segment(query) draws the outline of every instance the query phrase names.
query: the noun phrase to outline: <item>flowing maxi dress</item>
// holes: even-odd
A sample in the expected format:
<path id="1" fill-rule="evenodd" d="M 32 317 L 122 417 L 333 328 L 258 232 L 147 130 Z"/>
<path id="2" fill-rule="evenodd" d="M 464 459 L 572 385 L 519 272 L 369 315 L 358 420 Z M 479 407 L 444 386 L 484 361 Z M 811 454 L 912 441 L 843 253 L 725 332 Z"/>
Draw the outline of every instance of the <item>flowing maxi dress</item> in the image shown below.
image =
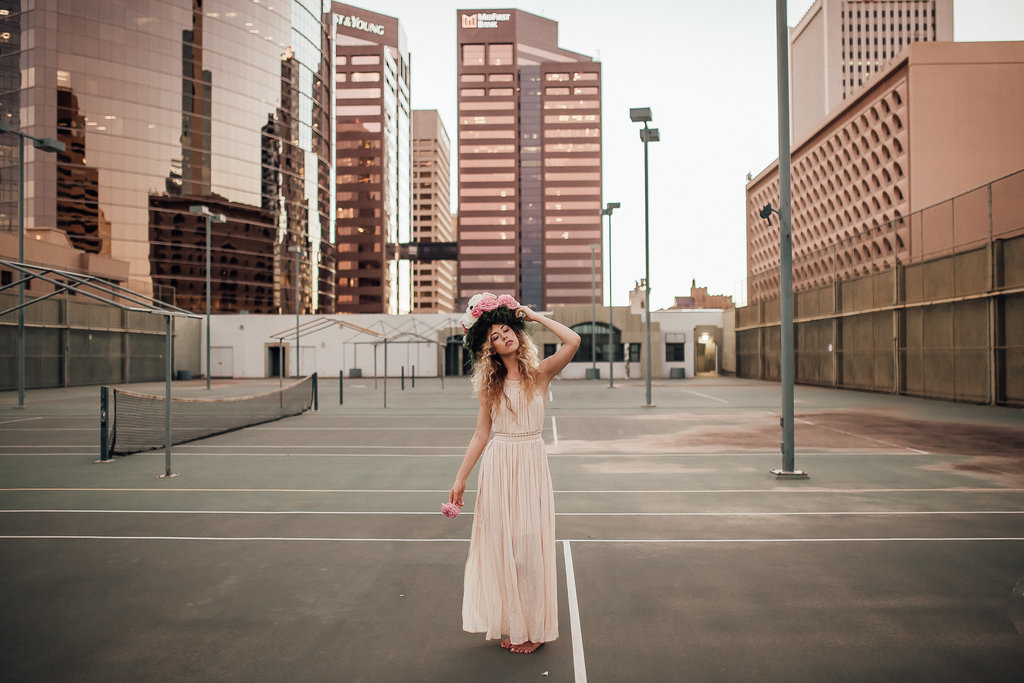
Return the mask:
<path id="1" fill-rule="evenodd" d="M 553 490 L 541 428 L 544 420 L 544 391 L 528 398 L 519 382 L 505 379 L 504 390 L 513 410 L 502 400 L 492 414 L 492 437 L 481 457 L 471 539 L 464 580 L 463 627 L 466 632 L 485 633 L 487 639 L 500 638 L 503 633 L 509 635 L 512 644 L 553 641 L 558 636 L 555 542 L 555 522 Z"/>

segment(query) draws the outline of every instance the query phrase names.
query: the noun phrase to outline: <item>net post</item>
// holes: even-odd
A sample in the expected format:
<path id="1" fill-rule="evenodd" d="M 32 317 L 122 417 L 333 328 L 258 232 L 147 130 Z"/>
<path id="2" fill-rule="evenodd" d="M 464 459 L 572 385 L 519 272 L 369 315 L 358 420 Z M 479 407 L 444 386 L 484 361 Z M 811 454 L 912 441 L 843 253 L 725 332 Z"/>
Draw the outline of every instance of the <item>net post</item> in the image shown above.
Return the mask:
<path id="1" fill-rule="evenodd" d="M 100 386 L 100 462 L 106 462 L 110 460 L 108 437 L 109 413 L 109 387 L 105 386 Z"/>
<path id="2" fill-rule="evenodd" d="M 405 388 L 405 371 L 404 364 L 401 368 L 401 379 L 400 388 L 403 392 Z"/>
<path id="3" fill-rule="evenodd" d="M 343 405 L 343 370 L 339 370 L 339 405 Z"/>
<path id="4" fill-rule="evenodd" d="M 415 365 L 412 365 L 411 368 L 412 369 L 411 374 L 411 388 L 415 390 Z"/>
<path id="5" fill-rule="evenodd" d="M 165 472 L 160 478 L 170 478 L 175 476 L 171 470 L 172 432 L 171 401 L 172 396 L 173 342 L 173 317 L 168 313 L 165 317 L 166 322 L 165 339 Z"/>
<path id="6" fill-rule="evenodd" d="M 314 372 L 312 375 L 312 385 L 313 403 L 313 407 L 314 411 L 318 411 L 318 373 Z"/>

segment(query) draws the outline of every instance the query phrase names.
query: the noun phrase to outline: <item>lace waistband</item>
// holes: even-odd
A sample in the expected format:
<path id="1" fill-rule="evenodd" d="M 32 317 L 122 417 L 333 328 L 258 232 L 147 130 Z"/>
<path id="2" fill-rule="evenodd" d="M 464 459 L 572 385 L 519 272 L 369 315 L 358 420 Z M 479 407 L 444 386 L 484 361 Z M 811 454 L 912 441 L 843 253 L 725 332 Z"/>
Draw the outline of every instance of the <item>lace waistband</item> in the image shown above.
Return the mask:
<path id="1" fill-rule="evenodd" d="M 541 430 L 536 430 L 536 431 L 521 433 L 503 433 L 497 432 L 492 435 L 495 440 L 506 441 L 524 441 L 533 440 L 541 438 Z"/>

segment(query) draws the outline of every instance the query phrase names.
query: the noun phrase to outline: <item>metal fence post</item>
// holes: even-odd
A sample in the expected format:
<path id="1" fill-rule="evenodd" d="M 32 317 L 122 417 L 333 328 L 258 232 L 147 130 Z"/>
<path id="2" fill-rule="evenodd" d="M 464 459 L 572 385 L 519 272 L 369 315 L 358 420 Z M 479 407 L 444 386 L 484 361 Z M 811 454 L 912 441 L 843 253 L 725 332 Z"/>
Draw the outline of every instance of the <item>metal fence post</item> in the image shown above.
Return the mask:
<path id="1" fill-rule="evenodd" d="M 415 365 L 412 365 L 411 382 L 411 388 L 414 389 L 415 387 Z"/>
<path id="2" fill-rule="evenodd" d="M 314 411 L 318 411 L 318 373 L 314 372 L 312 375 L 312 383 L 313 403 L 313 407 Z"/>
<path id="3" fill-rule="evenodd" d="M 343 405 L 343 369 L 339 373 L 339 405 Z"/>
<path id="4" fill-rule="evenodd" d="M 100 391 L 100 447 L 101 463 L 110 460 L 108 437 L 109 403 L 109 387 L 105 386 L 101 386 Z"/>

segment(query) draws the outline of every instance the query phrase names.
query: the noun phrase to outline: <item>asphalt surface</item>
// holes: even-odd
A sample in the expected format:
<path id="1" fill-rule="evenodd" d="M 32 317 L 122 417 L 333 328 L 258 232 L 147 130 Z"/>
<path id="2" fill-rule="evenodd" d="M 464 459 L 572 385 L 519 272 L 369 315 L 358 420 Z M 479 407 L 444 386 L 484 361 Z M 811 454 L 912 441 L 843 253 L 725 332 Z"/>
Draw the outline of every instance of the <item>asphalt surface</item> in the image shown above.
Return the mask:
<path id="1" fill-rule="evenodd" d="M 778 384 L 723 378 L 656 382 L 653 408 L 644 407 L 643 383 L 554 381 L 544 429 L 556 492 L 560 637 L 531 655 L 514 655 L 461 628 L 461 587 L 473 502 L 453 521 L 438 514 L 474 426 L 476 405 L 465 380 L 388 380 L 386 409 L 382 381 L 346 379 L 341 406 L 337 379 L 320 382 L 319 411 L 173 447 L 172 478 L 163 478 L 163 449 L 98 463 L 98 388 L 29 391 L 22 410 L 12 392 L 0 394 L 0 676 L 4 680 L 625 681 L 1020 680 L 1024 665 L 1024 413 L 1017 410 L 797 386 L 796 461 L 809 480 L 777 480 L 768 471 L 779 466 Z M 278 382 L 217 381 L 211 395 L 259 394 Z M 175 396 L 204 397 L 205 382 L 174 382 Z M 131 388 L 160 395 L 162 382 Z"/>

